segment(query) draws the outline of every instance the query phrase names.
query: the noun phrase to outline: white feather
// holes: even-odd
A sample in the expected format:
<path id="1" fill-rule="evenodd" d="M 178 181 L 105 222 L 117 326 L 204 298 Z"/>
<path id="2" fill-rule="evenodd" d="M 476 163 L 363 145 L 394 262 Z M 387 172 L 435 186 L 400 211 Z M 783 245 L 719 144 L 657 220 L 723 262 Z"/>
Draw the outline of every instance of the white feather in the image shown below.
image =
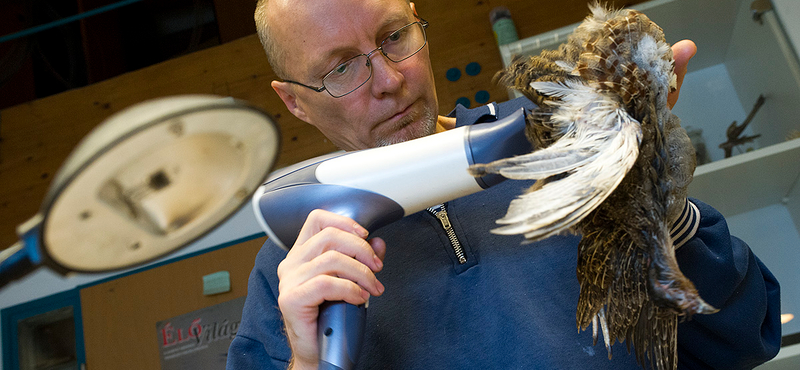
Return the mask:
<path id="1" fill-rule="evenodd" d="M 506 225 L 492 231 L 499 234 L 524 234 L 530 240 L 536 240 L 553 235 L 573 226 L 601 204 L 622 180 L 632 166 L 638 154 L 638 140 L 639 132 L 638 123 L 629 121 L 621 132 L 616 135 L 611 144 L 600 149 L 600 153 L 593 161 L 576 168 L 568 177 L 547 184 L 533 192 L 525 194 L 512 201 L 506 216 L 497 222 Z"/>
<path id="2" fill-rule="evenodd" d="M 529 83 L 531 87 L 544 95 L 562 98 L 570 96 L 580 95 L 582 93 L 594 93 L 594 89 L 589 86 L 577 81 L 553 82 L 548 82 L 536 81 Z"/>
<path id="3" fill-rule="evenodd" d="M 666 42 L 660 41 L 656 41 L 651 35 L 644 35 L 637 44 L 631 56 L 634 62 L 641 68 L 647 70 L 654 80 L 653 86 L 677 88 L 677 77 L 674 72 L 674 63 L 672 58 L 667 58 L 672 49 Z M 663 91 L 663 93 L 657 94 L 656 109 L 661 109 L 666 106 L 667 91 Z M 653 90 L 658 92 L 658 89 Z"/>
<path id="4" fill-rule="evenodd" d="M 538 240 L 561 232 L 573 226 L 601 204 L 619 184 L 635 162 L 641 138 L 641 126 L 620 107 L 618 101 L 583 84 L 575 82 L 558 83 L 546 82 L 535 82 L 530 85 L 543 94 L 560 97 L 560 101 L 550 102 L 558 107 L 551 119 L 565 135 L 550 146 L 528 155 L 514 158 L 498 168 L 501 175 L 511 178 L 542 179 L 558 173 L 569 173 L 567 177 L 549 183 L 512 201 L 505 217 L 497 221 L 502 226 L 492 231 L 499 234 L 524 234 L 530 240 Z"/>
<path id="5" fill-rule="evenodd" d="M 600 4 L 599 0 L 588 5 L 592 14 L 585 19 L 579 27 L 586 31 L 592 32 L 602 29 L 606 21 L 617 16 L 625 10 L 612 10 Z"/>
<path id="6" fill-rule="evenodd" d="M 611 356 L 611 346 L 609 333 L 608 326 L 605 315 L 605 306 L 599 310 L 597 316 L 599 319 L 600 324 L 604 339 L 604 343 L 606 348 L 609 353 L 609 356 Z"/>
<path id="7" fill-rule="evenodd" d="M 597 154 L 593 152 L 571 149 L 563 149 L 552 146 L 547 148 L 528 154 L 501 160 L 486 166 L 485 171 L 492 173 L 498 173 L 507 178 L 520 180 L 529 179 L 542 179 L 554 175 L 570 171 L 576 167 L 581 165 L 590 160 Z"/>
<path id="8" fill-rule="evenodd" d="M 555 64 L 564 70 L 564 71 L 579 75 L 575 72 L 574 72 L 576 68 L 576 64 L 574 63 L 569 62 L 561 60 L 555 62 Z"/>

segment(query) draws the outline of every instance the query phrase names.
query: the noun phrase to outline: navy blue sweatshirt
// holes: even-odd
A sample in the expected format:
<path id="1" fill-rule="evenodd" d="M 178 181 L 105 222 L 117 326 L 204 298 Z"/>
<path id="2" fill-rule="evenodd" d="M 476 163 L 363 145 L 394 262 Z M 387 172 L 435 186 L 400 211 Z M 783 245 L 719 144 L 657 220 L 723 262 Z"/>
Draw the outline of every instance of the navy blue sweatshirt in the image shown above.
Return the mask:
<path id="1" fill-rule="evenodd" d="M 624 344 L 615 344 L 611 361 L 601 341 L 593 347 L 591 330 L 578 332 L 575 317 L 579 288 L 575 274 L 578 236 L 557 236 L 532 244 L 522 244 L 522 236 L 502 236 L 489 233 L 512 200 L 532 183 L 509 180 L 481 192 L 446 203 L 448 215 L 466 255 L 466 262 L 461 264 L 438 219 L 424 210 L 374 232 L 370 237 L 381 237 L 388 243 L 384 269 L 376 275 L 386 288 L 384 295 L 370 298 L 364 343 L 357 367 L 365 369 L 640 369 L 633 354 L 628 354 Z M 675 252 L 682 272 L 693 281 L 703 298 L 721 311 L 712 315 L 698 315 L 678 325 L 679 369 L 748 369 L 777 355 L 780 343 L 779 287 L 777 281 L 744 242 L 730 235 L 723 217 L 710 206 L 693 199 L 701 217 L 676 237 L 689 239 Z M 285 369 L 291 356 L 277 304 L 277 266 L 287 253 L 268 240 L 258 254 L 250 279 L 242 321 L 228 354 L 228 369 Z M 494 120 L 532 103 L 519 99 L 498 105 L 492 104 L 469 110 L 460 106 L 453 112 L 460 125 Z"/>

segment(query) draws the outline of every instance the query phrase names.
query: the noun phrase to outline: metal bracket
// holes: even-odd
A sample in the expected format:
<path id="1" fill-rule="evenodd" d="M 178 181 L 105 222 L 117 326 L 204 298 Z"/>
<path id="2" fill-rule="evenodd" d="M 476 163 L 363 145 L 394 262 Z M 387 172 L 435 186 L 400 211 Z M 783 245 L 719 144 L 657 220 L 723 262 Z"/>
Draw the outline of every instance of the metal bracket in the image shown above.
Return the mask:
<path id="1" fill-rule="evenodd" d="M 770 0 L 754 0 L 751 4 L 750 8 L 753 20 L 757 22 L 761 25 L 763 25 L 763 21 L 762 17 L 763 13 L 774 9 L 773 8 Z"/>

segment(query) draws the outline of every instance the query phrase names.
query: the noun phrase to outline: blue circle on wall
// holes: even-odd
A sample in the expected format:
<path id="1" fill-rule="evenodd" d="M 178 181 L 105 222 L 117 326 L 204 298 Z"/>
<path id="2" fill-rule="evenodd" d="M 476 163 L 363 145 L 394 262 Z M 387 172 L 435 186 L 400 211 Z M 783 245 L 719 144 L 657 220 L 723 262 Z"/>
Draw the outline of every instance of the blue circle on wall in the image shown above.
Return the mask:
<path id="1" fill-rule="evenodd" d="M 449 81 L 454 82 L 458 80 L 461 76 L 461 71 L 457 68 L 450 68 L 446 73 L 446 77 Z"/>
<path id="2" fill-rule="evenodd" d="M 475 62 L 471 62 L 466 66 L 465 70 L 467 75 L 471 76 L 475 76 L 481 72 L 481 66 L 479 63 Z"/>
<path id="3" fill-rule="evenodd" d="M 461 97 L 456 100 L 456 104 L 458 105 L 459 104 L 465 107 L 466 108 L 470 108 L 471 104 L 470 100 L 468 98 L 464 97 Z"/>
<path id="4" fill-rule="evenodd" d="M 490 98 L 490 95 L 488 91 L 484 90 L 479 90 L 475 95 L 475 101 L 480 104 L 484 104 L 488 102 Z"/>

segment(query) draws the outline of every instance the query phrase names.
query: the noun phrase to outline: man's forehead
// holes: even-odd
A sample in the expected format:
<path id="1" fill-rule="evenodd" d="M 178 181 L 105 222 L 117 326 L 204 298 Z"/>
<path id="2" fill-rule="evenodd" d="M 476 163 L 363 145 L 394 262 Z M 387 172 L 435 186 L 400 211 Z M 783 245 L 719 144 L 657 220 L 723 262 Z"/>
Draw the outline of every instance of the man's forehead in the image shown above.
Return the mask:
<path id="1" fill-rule="evenodd" d="M 307 62 L 309 57 L 322 57 L 337 49 L 345 47 L 357 41 L 357 37 L 382 37 L 377 34 L 401 23 L 406 24 L 413 16 L 409 3 L 404 0 L 323 0 L 303 1 L 277 0 L 271 14 L 271 19 L 281 30 L 278 36 L 282 39 L 281 44 L 289 49 L 285 51 L 292 56 L 299 56 Z M 292 19 L 291 23 L 285 20 Z"/>
<path id="2" fill-rule="evenodd" d="M 370 21 L 377 22 L 402 18 L 406 19 L 411 12 L 409 2 L 405 0 L 278 0 L 270 0 L 270 12 L 272 23 L 278 22 L 283 24 L 287 24 L 291 27 L 312 27 L 321 23 L 329 24 L 338 22 L 345 23 L 356 21 Z"/>

